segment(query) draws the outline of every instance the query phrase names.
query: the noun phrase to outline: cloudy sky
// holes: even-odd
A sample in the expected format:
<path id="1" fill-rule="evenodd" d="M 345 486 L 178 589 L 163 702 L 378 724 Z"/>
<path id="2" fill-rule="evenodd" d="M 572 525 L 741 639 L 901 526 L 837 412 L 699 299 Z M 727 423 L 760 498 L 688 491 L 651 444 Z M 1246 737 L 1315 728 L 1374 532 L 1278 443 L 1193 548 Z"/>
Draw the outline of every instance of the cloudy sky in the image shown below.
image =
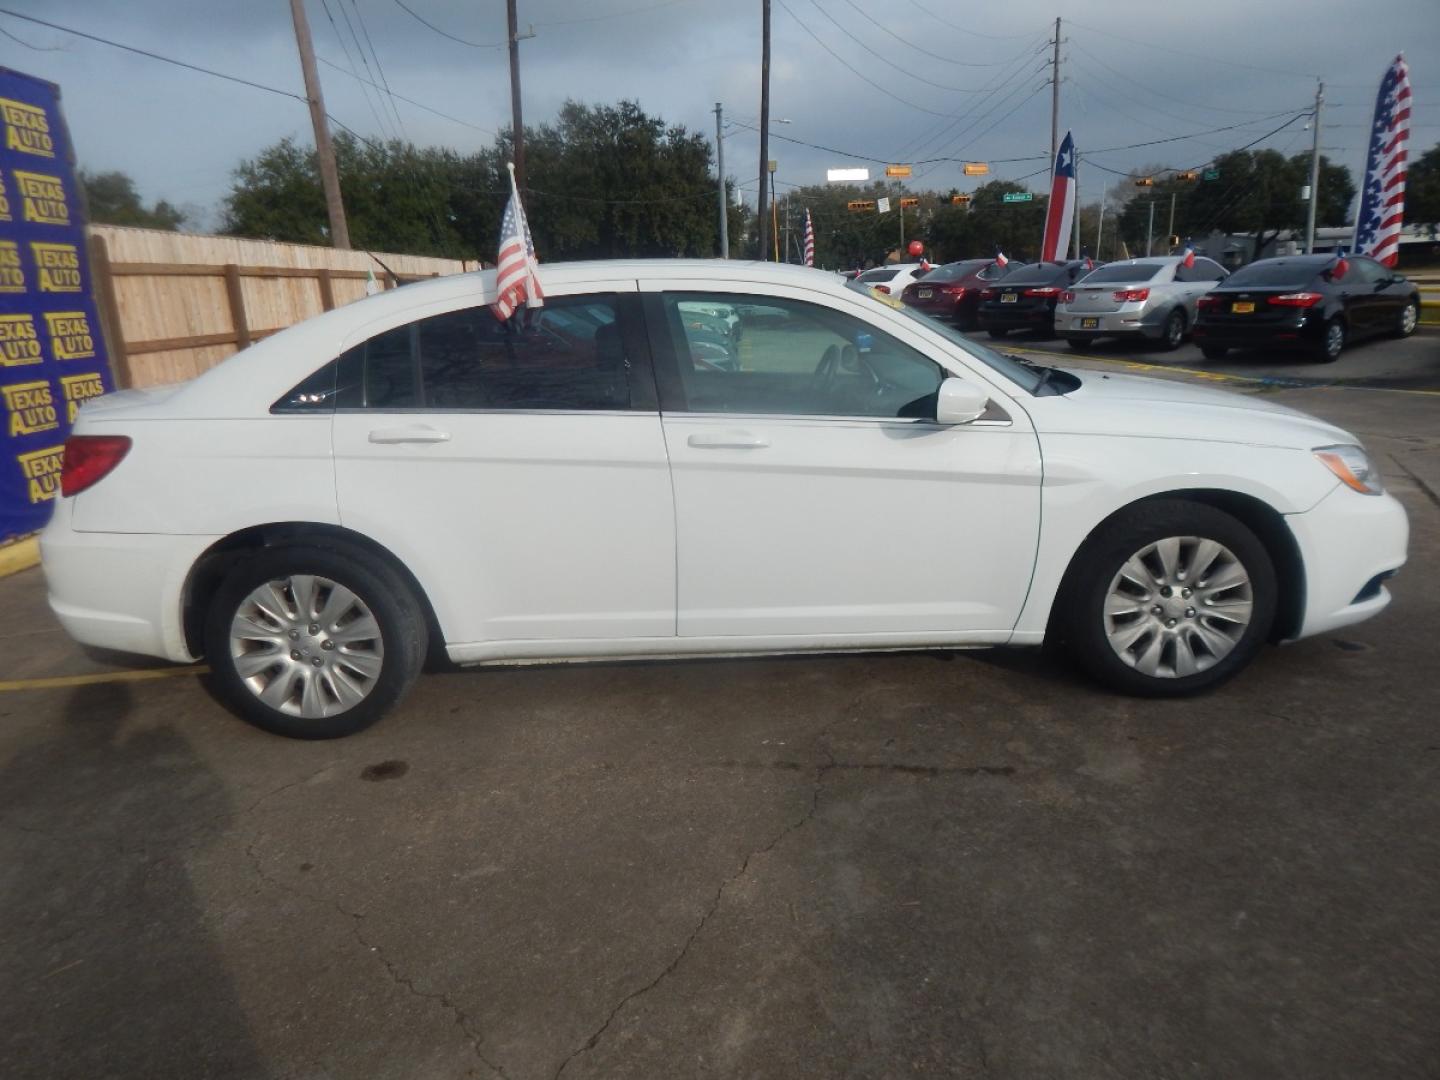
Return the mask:
<path id="1" fill-rule="evenodd" d="M 1081 175 L 1082 200 L 1133 166 L 1191 167 L 1282 128 L 1259 144 L 1294 153 L 1310 145 L 1304 117 L 1282 126 L 1311 105 L 1317 76 L 1327 83 L 1322 146 L 1359 175 L 1376 86 L 1388 62 L 1403 48 L 1411 65 L 1416 105 L 1411 155 L 1440 142 L 1440 5 L 1433 0 L 1322 0 L 1155 2 L 988 0 L 773 0 L 772 117 L 777 138 L 771 143 L 780 186 L 817 182 L 832 166 L 916 162 L 917 186 L 973 188 L 959 173 L 962 160 L 992 162 L 992 175 L 1043 183 L 1050 132 L 1049 47 L 1056 15 L 1063 18 L 1061 123 L 1094 158 Z M 727 172 L 753 193 L 757 168 L 761 0 L 519 0 L 520 23 L 536 35 L 520 44 L 526 123 L 548 120 L 566 98 L 595 103 L 635 98 L 649 112 L 714 136 L 714 102 L 725 103 Z M 192 72 L 0 13 L 0 64 L 58 82 L 82 165 L 130 173 L 146 197 L 213 208 L 224 195 L 236 162 L 286 135 L 310 141 L 308 114 L 301 101 Z M 510 115 L 503 0 L 306 0 L 329 111 L 355 132 L 470 150 L 489 143 Z M 303 91 L 287 0 L 0 0 L 0 7 L 302 95 Z M 374 81 L 449 118 L 382 94 L 359 80 Z"/>

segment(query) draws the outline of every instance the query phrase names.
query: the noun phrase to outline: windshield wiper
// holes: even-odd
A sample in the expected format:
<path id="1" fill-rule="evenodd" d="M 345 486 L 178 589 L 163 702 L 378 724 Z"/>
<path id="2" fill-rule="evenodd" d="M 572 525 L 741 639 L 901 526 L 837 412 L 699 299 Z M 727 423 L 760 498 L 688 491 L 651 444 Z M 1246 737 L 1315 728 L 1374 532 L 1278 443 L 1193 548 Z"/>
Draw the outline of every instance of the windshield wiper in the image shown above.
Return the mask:
<path id="1" fill-rule="evenodd" d="M 1056 369 L 1052 367 L 1035 365 L 1039 373 L 1039 378 L 1033 392 L 1036 396 L 1040 396 L 1042 392 L 1048 384 Z"/>

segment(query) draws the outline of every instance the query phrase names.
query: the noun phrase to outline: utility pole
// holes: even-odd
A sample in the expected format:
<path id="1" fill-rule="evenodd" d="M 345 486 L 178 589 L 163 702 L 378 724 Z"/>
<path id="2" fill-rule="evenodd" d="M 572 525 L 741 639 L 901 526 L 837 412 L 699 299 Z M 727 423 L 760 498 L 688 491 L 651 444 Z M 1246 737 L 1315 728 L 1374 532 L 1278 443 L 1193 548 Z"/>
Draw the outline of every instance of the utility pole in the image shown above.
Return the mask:
<path id="1" fill-rule="evenodd" d="M 524 133 L 522 116 L 518 45 L 521 39 L 518 30 L 517 0 L 507 0 L 507 19 L 512 111 L 513 146 L 516 184 L 521 193 L 525 190 L 526 180 L 524 152 Z"/>
<path id="2" fill-rule="evenodd" d="M 759 167 L 758 218 L 759 259 L 764 262 L 769 256 L 769 226 L 766 204 L 767 192 L 766 185 L 769 159 L 768 140 L 771 35 L 771 0 L 762 0 L 762 46 Z"/>
<path id="3" fill-rule="evenodd" d="M 329 221 L 332 246 L 338 249 L 347 249 L 351 247 L 332 142 L 313 50 L 313 45 L 302 0 L 289 0 L 302 67 L 302 71 L 313 127 L 319 165 Z"/>
<path id="4" fill-rule="evenodd" d="M 1322 81 L 1317 83 L 1314 114 L 1312 124 L 1312 150 L 1310 166 L 1309 197 L 1307 212 L 1306 240 L 1305 249 L 1306 254 L 1312 254 L 1313 250 L 1318 200 L 1319 161 L 1321 118 L 1324 85 Z"/>
<path id="5" fill-rule="evenodd" d="M 1060 85 L 1059 67 L 1060 63 L 1061 20 L 1058 16 L 1055 21 L 1055 36 L 1053 44 L 1052 77 L 1052 114 L 1050 159 L 1052 163 L 1052 177 L 1053 175 L 1053 166 L 1058 150 L 1059 89 Z"/>
<path id="6" fill-rule="evenodd" d="M 719 245 L 720 258 L 729 259 L 728 230 L 728 202 L 726 188 L 723 153 L 723 112 L 721 102 L 715 104 L 716 128 L 716 144 L 718 187 Z"/>
<path id="7" fill-rule="evenodd" d="M 1147 242 L 1146 243 L 1146 256 L 1149 257 L 1152 253 L 1153 228 L 1154 220 L 1154 202 L 1152 198 L 1148 204 Z"/>
<path id="8" fill-rule="evenodd" d="M 1108 184 L 1102 187 L 1102 197 L 1100 205 L 1095 244 L 1096 248 L 1095 258 L 1099 261 L 1102 257 L 1103 225 L 1106 201 L 1108 197 Z"/>

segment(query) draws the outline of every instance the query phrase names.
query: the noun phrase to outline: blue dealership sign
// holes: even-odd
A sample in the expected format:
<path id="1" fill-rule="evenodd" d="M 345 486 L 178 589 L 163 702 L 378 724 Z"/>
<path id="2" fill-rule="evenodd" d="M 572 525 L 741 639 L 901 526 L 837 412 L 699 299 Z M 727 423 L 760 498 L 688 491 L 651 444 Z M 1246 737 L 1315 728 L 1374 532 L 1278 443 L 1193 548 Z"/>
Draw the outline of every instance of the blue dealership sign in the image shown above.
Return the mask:
<path id="1" fill-rule="evenodd" d="M 58 86 L 0 66 L 0 260 L 0 416 L 4 438 L 0 445 L 0 542 L 38 530 L 48 518 L 58 493 L 64 443 L 81 402 L 114 389 L 95 304 L 72 147 L 60 112 Z"/>

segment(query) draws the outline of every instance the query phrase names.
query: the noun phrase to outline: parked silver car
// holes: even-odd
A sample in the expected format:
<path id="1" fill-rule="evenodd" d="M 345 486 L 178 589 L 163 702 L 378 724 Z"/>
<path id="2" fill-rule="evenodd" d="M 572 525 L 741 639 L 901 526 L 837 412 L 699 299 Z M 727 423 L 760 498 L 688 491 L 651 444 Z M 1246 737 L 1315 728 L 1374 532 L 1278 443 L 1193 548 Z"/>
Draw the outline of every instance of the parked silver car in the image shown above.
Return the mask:
<path id="1" fill-rule="evenodd" d="M 1087 274 L 1062 296 L 1055 312 L 1055 332 L 1075 348 L 1082 348 L 1094 339 L 1105 337 L 1142 337 L 1158 340 L 1165 349 L 1176 349 L 1194 324 L 1197 300 L 1227 276 L 1227 271 L 1209 258 L 1196 257 L 1191 266 L 1185 266 L 1183 256 L 1169 256 L 1134 259 L 1108 263 Z"/>

